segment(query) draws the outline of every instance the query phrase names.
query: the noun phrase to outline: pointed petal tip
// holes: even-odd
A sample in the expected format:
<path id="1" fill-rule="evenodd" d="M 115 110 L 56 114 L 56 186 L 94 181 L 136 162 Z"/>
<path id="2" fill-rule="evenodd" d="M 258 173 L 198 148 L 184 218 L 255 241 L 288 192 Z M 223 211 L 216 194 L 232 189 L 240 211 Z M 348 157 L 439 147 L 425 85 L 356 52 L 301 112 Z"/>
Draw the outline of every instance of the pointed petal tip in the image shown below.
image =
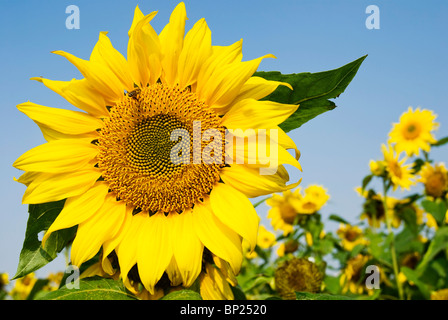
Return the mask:
<path id="1" fill-rule="evenodd" d="M 31 77 L 29 80 L 37 81 L 41 83 L 43 83 L 43 79 L 44 80 L 42 76 L 38 77 Z"/>

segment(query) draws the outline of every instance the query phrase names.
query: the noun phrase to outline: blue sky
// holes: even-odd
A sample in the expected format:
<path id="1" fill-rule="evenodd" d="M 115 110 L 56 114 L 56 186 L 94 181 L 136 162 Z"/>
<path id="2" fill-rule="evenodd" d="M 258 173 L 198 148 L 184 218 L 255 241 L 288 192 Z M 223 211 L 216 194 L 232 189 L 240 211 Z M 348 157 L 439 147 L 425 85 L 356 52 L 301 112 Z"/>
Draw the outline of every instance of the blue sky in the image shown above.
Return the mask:
<path id="1" fill-rule="evenodd" d="M 187 1 L 187 30 L 200 18 L 205 17 L 210 28 L 214 45 L 228 45 L 242 38 L 244 59 L 249 60 L 268 53 L 274 54 L 278 59 L 265 59 L 258 70 L 270 71 L 277 70 L 283 73 L 316 72 L 337 68 L 364 55 L 369 55 L 346 91 L 336 100 L 337 108 L 320 116 L 291 133 L 301 152 L 302 174 L 291 173 L 292 179 L 303 178 L 303 186 L 313 183 L 325 185 L 332 199 L 322 211 L 323 215 L 336 213 L 355 223 L 361 209 L 361 200 L 354 191 L 368 171 L 368 161 L 381 157 L 380 144 L 386 142 L 391 126 L 409 106 L 431 109 L 437 114 L 440 128 L 436 133 L 436 138 L 448 137 L 448 62 L 448 39 L 446 35 L 448 11 L 448 2 L 444 0 L 425 1 L 421 0 L 368 0 L 220 1 Z M 27 217 L 27 206 L 20 204 L 25 187 L 12 180 L 21 174 L 11 165 L 22 153 L 44 142 L 37 125 L 16 109 L 16 105 L 29 100 L 47 106 L 71 108 L 69 104 L 56 94 L 28 78 L 38 76 L 58 80 L 80 78 L 79 72 L 63 58 L 49 52 L 62 49 L 87 60 L 100 31 L 108 31 L 112 42 L 119 51 L 126 55 L 127 33 L 131 23 L 134 9 L 138 3 L 144 13 L 159 10 L 152 24 L 159 33 L 178 1 L 80 1 L 10 1 L 0 0 L 0 62 L 2 74 L 0 81 L 1 112 L 0 141 L 1 146 L 0 195 L 3 208 L 0 212 L 0 272 L 15 273 L 25 232 Z M 380 8 L 380 30 L 370 30 L 365 27 L 366 7 L 373 4 Z M 65 25 L 67 5 L 76 4 L 80 10 L 80 30 L 68 30 Z M 50 271 L 63 270 L 63 259 L 59 258 L 38 273 L 44 276 Z M 448 147 L 431 152 L 436 161 L 448 161 Z M 258 210 L 261 216 L 266 216 L 267 206 L 261 205 Z M 328 229 L 336 227 L 329 223 Z"/>

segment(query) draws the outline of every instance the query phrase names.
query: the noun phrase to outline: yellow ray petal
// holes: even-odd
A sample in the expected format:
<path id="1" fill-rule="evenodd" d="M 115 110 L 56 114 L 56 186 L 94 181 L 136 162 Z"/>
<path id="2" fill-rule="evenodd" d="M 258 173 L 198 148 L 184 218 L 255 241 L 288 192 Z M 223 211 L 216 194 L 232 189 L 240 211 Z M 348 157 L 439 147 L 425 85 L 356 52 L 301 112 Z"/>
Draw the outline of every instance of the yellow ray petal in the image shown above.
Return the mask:
<path id="1" fill-rule="evenodd" d="M 46 241 L 53 231 L 69 228 L 82 222 L 91 217 L 104 203 L 109 188 L 107 184 L 103 182 L 98 182 L 86 192 L 77 196 L 71 197 L 67 199 L 62 210 L 45 234 L 42 240 L 42 246 L 45 246 Z"/>
<path id="2" fill-rule="evenodd" d="M 17 106 L 18 109 L 33 120 L 50 128 L 65 134 L 75 135 L 92 132 L 102 127 L 103 123 L 100 119 L 95 118 L 85 113 L 74 111 L 48 107 L 29 102 L 25 102 Z"/>
<path id="3" fill-rule="evenodd" d="M 89 113 L 96 117 L 108 117 L 109 113 L 106 107 L 106 103 L 100 92 L 91 87 L 86 79 L 79 80 L 73 79 L 70 81 L 58 81 L 46 79 L 38 77 L 35 77 L 30 79 L 41 82 L 47 87 L 60 95 L 70 103 L 76 107 Z"/>
<path id="4" fill-rule="evenodd" d="M 269 57 L 275 57 L 272 55 L 267 55 L 254 60 L 242 62 L 236 62 L 229 64 L 223 64 L 216 67 L 209 77 L 203 77 L 198 84 L 197 90 L 198 96 L 210 106 L 216 108 L 221 108 L 231 103 L 236 97 L 244 84 L 253 74 L 257 69 L 262 59 Z"/>
<path id="5" fill-rule="evenodd" d="M 161 54 L 160 41 L 157 34 L 149 23 L 158 12 L 152 12 L 139 20 L 131 29 L 132 30 L 128 44 L 127 52 L 128 62 L 133 82 L 142 87 L 146 86 L 148 84 L 154 84 L 159 78 L 161 74 Z"/>
<path id="6" fill-rule="evenodd" d="M 194 221 L 194 229 L 200 240 L 211 252 L 229 263 L 234 273 L 238 275 L 243 258 L 242 253 L 241 239 L 236 232 L 231 229 L 224 224 L 212 213 L 209 201 L 207 199 L 203 204 L 199 203 L 195 205 L 192 214 Z"/>
<path id="7" fill-rule="evenodd" d="M 77 233 L 71 249 L 71 260 L 72 264 L 80 267 L 82 263 L 93 257 L 100 249 L 104 242 L 112 238 L 120 228 L 125 217 L 126 209 L 126 204 L 122 201 L 116 201 L 116 197 L 110 193 L 106 198 L 102 206 L 88 219 L 78 225 Z"/>
<path id="8" fill-rule="evenodd" d="M 14 178 L 13 178 L 14 180 L 27 186 L 33 181 L 40 175 L 43 173 L 37 172 L 24 172 L 18 179 Z"/>
<path id="9" fill-rule="evenodd" d="M 243 41 L 242 39 L 228 46 L 212 46 L 213 52 L 213 56 L 206 62 L 216 63 L 215 67 L 216 66 L 237 62 L 241 62 L 243 56 L 242 53 L 242 48 Z M 212 66 L 210 69 L 215 70 Z"/>
<path id="10" fill-rule="evenodd" d="M 230 106 L 231 107 L 239 101 L 244 99 L 251 98 L 257 100 L 261 99 L 267 96 L 276 90 L 280 85 L 285 86 L 292 90 L 293 90 L 292 86 L 288 83 L 284 82 L 272 81 L 267 80 L 261 77 L 253 76 L 247 80 L 234 100 Z"/>
<path id="11" fill-rule="evenodd" d="M 241 62 L 242 56 L 242 39 L 229 46 L 221 46 L 223 47 L 213 46 L 212 49 L 213 53 L 205 62 L 201 68 L 197 80 L 199 84 L 198 90 L 204 90 L 203 86 L 207 86 L 207 81 L 217 69 L 221 66 L 225 66 L 231 63 L 236 62 Z"/>
<path id="12" fill-rule="evenodd" d="M 123 97 L 124 89 L 115 74 L 105 65 L 96 61 L 89 61 L 81 59 L 69 53 L 59 50 L 52 52 L 56 54 L 64 57 L 74 65 L 81 73 L 92 87 L 101 94 L 109 105 L 112 105 Z"/>
<path id="13" fill-rule="evenodd" d="M 204 300 L 233 300 L 234 296 L 229 284 L 219 269 L 210 264 L 206 264 L 206 273 L 202 274 L 200 280 L 200 293 Z"/>
<path id="14" fill-rule="evenodd" d="M 211 38 L 211 32 L 205 20 L 206 19 L 200 19 L 186 35 L 184 40 L 184 44 L 181 52 L 179 58 L 178 70 L 179 82 L 180 87 L 184 88 L 195 83 L 202 66 L 212 53 Z"/>
<path id="15" fill-rule="evenodd" d="M 219 269 L 227 281 L 233 286 L 237 286 L 238 283 L 235 275 L 231 269 L 230 270 L 228 262 L 214 255 L 213 256 L 213 261 L 218 269 Z"/>
<path id="16" fill-rule="evenodd" d="M 252 99 L 244 99 L 236 104 L 224 115 L 222 125 L 230 129 L 250 129 L 273 128 L 280 124 L 295 112 L 299 106 L 298 105 L 284 104 L 271 101 L 259 101 Z"/>
<path id="17" fill-rule="evenodd" d="M 118 231 L 114 237 L 108 240 L 103 243 L 102 262 L 101 260 L 103 270 L 107 273 L 112 275 L 115 271 L 112 269 L 107 257 L 111 252 L 117 248 L 119 244 L 127 233 L 131 225 L 133 216 L 132 214 L 133 208 L 129 206 L 126 206 L 126 210 L 124 219 Z"/>
<path id="18" fill-rule="evenodd" d="M 271 130 L 247 130 L 236 131 L 226 134 L 226 147 L 225 151 L 227 164 L 245 164 L 251 167 L 258 168 L 269 167 L 271 172 L 266 171 L 261 174 L 274 174 L 277 169 L 283 164 L 288 164 L 302 171 L 301 165 L 297 160 L 300 154 L 296 149 L 296 156 L 292 156 L 281 144 L 288 144 L 287 140 L 283 138 L 281 134 L 275 137 L 275 132 L 270 132 Z M 265 144 L 260 144 L 260 137 L 265 134 Z M 264 146 L 264 150 L 260 149 Z M 287 145 L 290 147 L 293 145 Z"/>
<path id="19" fill-rule="evenodd" d="M 188 19 L 186 13 L 185 5 L 182 1 L 176 7 L 171 14 L 169 22 L 162 31 L 159 36 L 163 58 L 162 59 L 162 67 L 164 71 L 164 77 L 167 84 L 174 85 L 177 79 L 177 73 L 179 56 L 182 49 L 185 30 L 185 21 Z"/>
<path id="20" fill-rule="evenodd" d="M 22 201 L 23 204 L 36 204 L 56 201 L 75 196 L 83 193 L 89 189 L 101 175 L 100 171 L 92 167 L 92 168 L 80 170 L 73 172 L 57 174 L 48 173 L 42 174 L 30 184 L 24 194 Z"/>
<path id="21" fill-rule="evenodd" d="M 260 175 L 259 168 L 253 168 L 243 165 L 237 164 L 233 164 L 229 167 L 223 168 L 220 175 L 221 179 L 228 185 L 243 193 L 248 197 L 255 197 L 276 192 L 281 192 L 293 188 L 297 185 L 294 184 L 287 186 L 286 182 L 280 174 L 276 173 L 272 175 Z"/>
<path id="22" fill-rule="evenodd" d="M 173 242 L 173 247 L 174 257 L 183 281 L 183 286 L 188 287 L 192 285 L 201 271 L 202 261 L 203 245 L 194 231 L 194 218 L 190 210 L 179 215 L 175 216 L 175 226 L 173 234 L 174 237 Z"/>
<path id="23" fill-rule="evenodd" d="M 116 248 L 116 251 L 120 267 L 121 276 L 122 276 L 124 283 L 128 289 L 133 290 L 128 277 L 128 274 L 131 269 L 137 262 L 137 254 L 138 242 L 140 234 L 148 218 L 146 215 L 141 214 L 137 214 L 132 217 L 128 223 L 127 227 L 123 231 L 123 235 L 121 239 Z"/>
<path id="24" fill-rule="evenodd" d="M 245 195 L 228 185 L 222 183 L 218 183 L 211 192 L 210 197 L 210 201 L 213 212 L 217 218 L 230 228 L 234 230 L 250 243 L 251 249 L 252 251 L 254 249 L 257 241 L 257 235 L 259 220 L 260 220 L 252 204 Z"/>
<path id="25" fill-rule="evenodd" d="M 182 284 L 184 280 L 183 279 L 180 271 L 174 256 L 173 256 L 166 270 L 166 272 L 170 280 L 170 285 L 173 287 L 177 286 L 182 285 Z"/>
<path id="26" fill-rule="evenodd" d="M 137 260 L 139 275 L 143 284 L 150 294 L 154 294 L 154 287 L 165 271 L 169 264 L 173 255 L 172 236 L 173 217 L 169 214 L 166 218 L 163 214 L 159 213 L 147 218 L 142 228 L 138 242 L 137 256 Z"/>
<path id="27" fill-rule="evenodd" d="M 280 127 L 277 127 L 277 141 L 279 145 L 286 149 L 293 149 L 295 153 L 295 160 L 299 160 L 301 154 L 292 138 L 287 135 Z M 272 137 L 273 140 L 276 137 Z"/>
<path id="28" fill-rule="evenodd" d="M 133 19 L 132 24 L 128 32 L 128 36 L 131 37 L 134 30 L 137 24 L 140 20 L 144 18 L 144 15 L 140 9 L 138 5 L 137 5 L 134 11 L 134 15 Z"/>
<path id="29" fill-rule="evenodd" d="M 107 32 L 100 32 L 99 39 L 92 52 L 90 57 L 90 61 L 97 62 L 103 65 L 108 67 L 115 75 L 121 83 L 121 87 L 128 91 L 134 90 L 134 85 L 129 69 L 128 63 L 121 53 L 114 48 L 110 40 L 107 36 Z"/>
<path id="30" fill-rule="evenodd" d="M 75 135 L 62 133 L 51 128 L 39 122 L 35 121 L 35 122 L 39 127 L 45 140 L 48 142 L 55 140 L 74 139 L 83 139 L 88 138 L 92 141 L 96 139 L 98 139 L 99 133 L 98 135 L 98 131 L 93 131 L 88 133 L 80 134 Z"/>
<path id="31" fill-rule="evenodd" d="M 13 164 L 15 168 L 27 171 L 58 173 L 70 171 L 74 171 L 86 166 L 98 153 L 98 148 L 92 144 L 90 139 L 70 139 L 66 140 L 55 140 L 38 146 L 26 152 L 17 159 Z"/>

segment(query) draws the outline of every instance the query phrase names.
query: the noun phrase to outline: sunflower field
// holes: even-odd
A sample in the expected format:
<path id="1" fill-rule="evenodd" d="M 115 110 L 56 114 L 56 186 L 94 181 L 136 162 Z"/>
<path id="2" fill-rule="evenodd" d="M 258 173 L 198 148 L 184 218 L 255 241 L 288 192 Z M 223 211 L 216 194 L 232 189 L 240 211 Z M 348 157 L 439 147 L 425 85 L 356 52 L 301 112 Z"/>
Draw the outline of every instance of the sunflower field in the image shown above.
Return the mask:
<path id="1" fill-rule="evenodd" d="M 367 55 L 328 71 L 284 74 L 276 71 L 258 71 L 261 60 L 275 57 L 269 54 L 247 61 L 243 59 L 241 40 L 227 46 L 212 45 L 211 32 L 205 19 L 197 20 L 189 31 L 185 32 L 186 10 L 182 2 L 175 7 L 166 26 L 158 34 L 150 24 L 157 12 L 144 14 L 137 5 L 130 25 L 126 59 L 112 44 L 106 32 L 101 32 L 88 61 L 61 50 L 51 52 L 73 63 L 83 76 L 81 80 L 60 81 L 41 77 L 31 78 L 64 98 L 80 111 L 40 105 L 27 101 L 16 107 L 38 126 L 46 142 L 27 151 L 11 164 L 21 172 L 16 181 L 26 187 L 22 202 L 28 206 L 28 220 L 15 276 L 0 272 L 0 299 L 9 300 L 372 300 L 448 300 L 448 172 L 444 163 L 433 160 L 432 150 L 447 147 L 448 139 L 435 136 L 439 125 L 435 111 L 419 107 L 405 110 L 378 147 L 383 156 L 366 164 L 366 174 L 354 188 L 363 202 L 355 221 L 349 221 L 344 213 L 325 216 L 320 209 L 330 205 L 331 193 L 325 186 L 290 177 L 292 172 L 302 172 L 299 147 L 288 134 L 317 117 L 336 108 L 335 99 L 342 95 L 362 67 Z M 65 256 L 66 269 L 43 278 L 36 277 L 36 272 L 60 255 Z M 261 219 L 260 207 L 268 206 L 267 219 Z M 329 229 L 326 220 L 340 224 L 336 230 Z"/>

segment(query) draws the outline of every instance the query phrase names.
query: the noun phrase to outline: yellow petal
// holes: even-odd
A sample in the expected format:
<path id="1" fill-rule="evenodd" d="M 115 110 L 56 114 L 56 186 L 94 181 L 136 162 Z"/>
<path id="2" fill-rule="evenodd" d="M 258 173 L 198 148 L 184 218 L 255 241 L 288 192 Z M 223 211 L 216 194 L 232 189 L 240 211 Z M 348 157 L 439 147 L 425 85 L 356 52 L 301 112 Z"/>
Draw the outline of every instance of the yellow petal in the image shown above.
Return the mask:
<path id="1" fill-rule="evenodd" d="M 199 87 L 197 88 L 199 91 L 204 90 L 203 86 L 207 86 L 207 80 L 211 77 L 214 72 L 220 72 L 215 70 L 221 66 L 226 66 L 234 62 L 240 62 L 242 58 L 242 39 L 229 46 L 225 46 L 221 47 L 215 46 L 212 47 L 213 53 L 205 62 L 200 70 L 199 74 L 197 79 Z"/>
<path id="2" fill-rule="evenodd" d="M 42 240 L 42 246 L 45 246 L 46 241 L 53 231 L 69 228 L 82 222 L 91 217 L 104 203 L 109 188 L 107 184 L 103 182 L 98 182 L 86 192 L 77 196 L 71 197 L 67 199 L 62 210 L 45 234 Z"/>
<path id="3" fill-rule="evenodd" d="M 200 19 L 186 35 L 184 40 L 184 44 L 179 57 L 178 71 L 179 81 L 180 88 L 184 88 L 195 83 L 202 66 L 212 53 L 211 38 L 211 32 L 205 20 L 206 19 Z"/>
<path id="4" fill-rule="evenodd" d="M 44 139 L 48 142 L 55 140 L 74 139 L 83 139 L 87 138 L 91 140 L 92 141 L 96 139 L 98 139 L 99 133 L 98 135 L 98 131 L 94 131 L 82 134 L 77 134 L 75 135 L 62 133 L 51 128 L 39 122 L 35 121 L 35 122 L 39 127 L 43 135 Z"/>
<path id="5" fill-rule="evenodd" d="M 277 127 L 277 141 L 279 145 L 286 149 L 293 149 L 295 153 L 295 159 L 297 160 L 299 159 L 301 154 L 296 145 L 294 141 L 279 127 Z M 273 135 L 271 137 L 274 139 Z"/>
<path id="6" fill-rule="evenodd" d="M 33 181 L 40 175 L 43 173 L 37 172 L 24 172 L 18 179 L 14 178 L 13 178 L 14 180 L 27 186 Z"/>
<path id="7" fill-rule="evenodd" d="M 244 84 L 253 74 L 257 69 L 263 58 L 270 57 L 275 57 L 271 55 L 267 55 L 254 60 L 243 62 L 236 62 L 229 64 L 224 64 L 217 66 L 210 76 L 202 78 L 198 85 L 197 89 L 198 97 L 205 101 L 210 106 L 216 108 L 221 108 L 231 103 L 236 97 Z"/>
<path id="8" fill-rule="evenodd" d="M 250 243 L 251 249 L 252 251 L 254 249 L 257 241 L 257 235 L 259 220 L 260 220 L 252 204 L 246 196 L 232 187 L 223 183 L 218 183 L 211 192 L 210 197 L 210 201 L 213 212 L 217 218 L 230 228 L 234 230 Z"/>
<path id="9" fill-rule="evenodd" d="M 234 273 L 238 274 L 240 269 L 243 257 L 242 253 L 241 240 L 237 233 L 225 225 L 212 213 L 209 202 L 207 199 L 204 204 L 200 203 L 196 204 L 191 215 L 194 219 L 194 229 L 200 240 L 211 252 L 229 263 Z"/>
<path id="10" fill-rule="evenodd" d="M 125 90 L 130 91 L 134 90 L 134 85 L 129 69 L 128 63 L 121 53 L 114 48 L 110 40 L 107 36 L 107 32 L 100 32 L 99 39 L 92 52 L 90 59 L 90 61 L 97 62 L 103 65 L 108 67 L 115 75 L 121 83 L 121 87 Z"/>
<path id="11" fill-rule="evenodd" d="M 225 151 L 227 164 L 245 164 L 251 167 L 258 168 L 266 168 L 270 171 L 260 172 L 264 175 L 273 174 L 279 169 L 281 164 L 288 164 L 302 171 L 301 164 L 296 160 L 300 154 L 297 149 L 295 157 L 290 154 L 281 144 L 288 142 L 281 135 L 276 137 L 275 132 L 270 132 L 277 129 L 263 130 L 264 129 L 250 130 L 246 129 L 241 131 L 235 130 L 226 134 L 226 146 Z M 265 137 L 263 144 L 259 144 L 262 136 Z"/>
<path id="12" fill-rule="evenodd" d="M 35 77 L 30 79 L 41 82 L 47 87 L 60 95 L 70 103 L 76 107 L 89 113 L 96 117 L 108 117 L 109 113 L 106 107 L 106 103 L 102 95 L 89 85 L 88 81 L 86 79 L 78 80 L 74 79 L 70 81 L 58 81 L 46 79 L 38 77 Z"/>
<path id="13" fill-rule="evenodd" d="M 55 140 L 36 147 L 28 151 L 21 156 L 14 162 L 13 166 L 19 169 L 27 171 L 58 173 L 70 171 L 74 171 L 86 166 L 98 153 L 98 148 L 92 144 L 90 139 L 69 139 L 67 140 Z"/>
<path id="14" fill-rule="evenodd" d="M 138 5 L 137 5 L 134 11 L 134 15 L 132 24 L 128 32 L 128 36 L 131 37 L 134 30 L 137 24 L 140 20 L 144 18 L 144 15 L 140 9 Z"/>
<path id="15" fill-rule="evenodd" d="M 259 101 L 252 99 L 244 99 L 236 104 L 224 115 L 222 125 L 230 129 L 240 129 L 244 130 L 249 129 L 274 128 L 283 122 L 296 111 L 299 105 L 283 104 L 271 101 Z"/>
<path id="16" fill-rule="evenodd" d="M 202 244 L 194 230 L 194 218 L 191 211 L 188 211 L 174 217 L 176 222 L 173 234 L 174 237 L 173 242 L 173 251 L 176 262 L 183 280 L 183 286 L 188 287 L 192 285 L 201 271 L 202 263 L 203 244 Z"/>
<path id="17" fill-rule="evenodd" d="M 69 61 L 78 69 L 88 82 L 98 93 L 102 95 L 107 103 L 111 105 L 120 100 L 123 96 L 124 89 L 119 80 L 111 70 L 105 65 L 96 61 L 89 61 L 81 59 L 69 53 L 60 50 L 52 52 L 65 58 Z"/>
<path id="18" fill-rule="evenodd" d="M 249 78 L 241 88 L 241 89 L 237 96 L 232 103 L 232 105 L 239 101 L 244 99 L 251 98 L 257 100 L 261 99 L 267 96 L 273 92 L 281 85 L 286 86 L 290 89 L 293 90 L 292 86 L 288 83 L 284 82 L 272 81 L 267 80 L 260 77 L 254 76 Z"/>
<path id="19" fill-rule="evenodd" d="M 114 271 L 111 266 L 107 257 L 111 252 L 117 248 L 119 244 L 123 239 L 129 230 L 130 226 L 132 222 L 133 215 L 132 214 L 133 210 L 131 206 L 126 206 L 126 210 L 124 219 L 118 231 L 115 236 L 108 240 L 104 242 L 103 246 L 102 257 L 102 267 L 105 272 L 113 275 Z"/>
<path id="20" fill-rule="evenodd" d="M 228 46 L 212 46 L 213 52 L 213 56 L 209 58 L 210 63 L 212 63 L 216 66 L 237 62 L 241 62 L 243 56 L 242 53 L 242 48 L 243 41 L 242 39 Z M 211 67 L 212 71 L 215 68 Z"/>
<path id="21" fill-rule="evenodd" d="M 141 87 L 145 87 L 146 85 L 155 83 L 159 78 L 161 74 L 161 54 L 160 41 L 157 34 L 149 23 L 158 12 L 152 12 L 139 20 L 131 29 L 132 30 L 128 44 L 127 53 L 129 67 L 132 78 L 134 82 Z"/>
<path id="22" fill-rule="evenodd" d="M 281 192 L 293 188 L 295 185 L 287 186 L 285 181 L 282 176 L 277 173 L 270 175 L 260 175 L 260 171 L 259 168 L 253 168 L 243 165 L 237 164 L 233 164 L 229 167 L 223 168 L 220 175 L 221 179 L 228 185 L 243 193 L 248 197 L 255 197 L 270 194 L 276 192 Z"/>
<path id="23" fill-rule="evenodd" d="M 133 290 L 128 277 L 128 273 L 131 269 L 137 262 L 137 254 L 138 242 L 140 234 L 148 218 L 146 215 L 140 214 L 135 214 L 130 220 L 123 231 L 123 235 L 121 239 L 116 248 L 117 257 L 119 262 L 121 275 L 123 278 L 124 283 L 128 289 Z"/>
<path id="24" fill-rule="evenodd" d="M 93 257 L 100 249 L 104 242 L 112 238 L 119 229 L 124 219 L 126 211 L 126 204 L 122 201 L 116 201 L 116 197 L 110 193 L 106 198 L 102 206 L 88 219 L 78 225 L 77 233 L 71 249 L 71 260 L 72 264 L 80 267 L 82 263 Z"/>
<path id="25" fill-rule="evenodd" d="M 177 79 L 177 73 L 179 56 L 182 49 L 185 30 L 185 21 L 188 19 L 186 13 L 185 5 L 182 1 L 176 7 L 171 14 L 169 22 L 162 31 L 159 36 L 161 47 L 162 57 L 162 66 L 166 83 L 170 85 L 174 85 Z"/>
<path id="26" fill-rule="evenodd" d="M 170 285 L 173 287 L 177 286 L 182 285 L 183 281 L 182 275 L 180 270 L 174 257 L 175 256 L 173 256 L 166 270 L 166 272 L 170 280 Z M 201 260 L 202 262 L 202 258 L 201 256 Z"/>
<path id="27" fill-rule="evenodd" d="M 169 214 L 166 218 L 163 214 L 159 213 L 147 218 L 142 228 L 138 242 L 137 256 L 137 260 L 139 275 L 144 286 L 151 294 L 155 294 L 154 287 L 165 271 L 169 264 L 173 255 L 172 236 L 173 217 Z"/>
<path id="28" fill-rule="evenodd" d="M 75 135 L 92 132 L 103 126 L 103 122 L 101 120 L 84 113 L 75 111 L 48 107 L 29 102 L 25 102 L 17 106 L 18 109 L 29 117 L 34 121 L 38 122 L 52 129 L 66 134 Z"/>
<path id="29" fill-rule="evenodd" d="M 204 300 L 233 300 L 234 296 L 232 291 L 228 283 L 223 275 L 220 270 L 219 270 L 212 265 L 207 263 L 206 268 L 206 273 L 201 276 L 200 283 L 200 294 Z"/>
<path id="30" fill-rule="evenodd" d="M 88 190 L 98 179 L 101 175 L 100 171 L 94 168 L 88 169 L 78 170 L 74 172 L 56 174 L 48 173 L 43 173 L 30 184 L 24 194 L 22 202 L 24 204 L 36 204 L 57 201 L 81 194 Z"/>

